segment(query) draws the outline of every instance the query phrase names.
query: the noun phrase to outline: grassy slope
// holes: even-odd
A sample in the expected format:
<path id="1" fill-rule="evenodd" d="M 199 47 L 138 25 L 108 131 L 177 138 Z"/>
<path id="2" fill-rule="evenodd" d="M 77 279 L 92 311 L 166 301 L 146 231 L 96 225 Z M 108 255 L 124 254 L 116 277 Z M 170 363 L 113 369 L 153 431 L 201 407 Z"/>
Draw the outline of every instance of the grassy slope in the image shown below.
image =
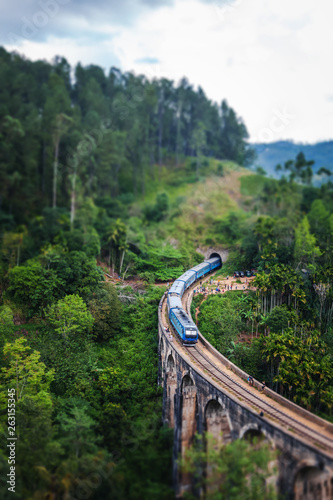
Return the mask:
<path id="1" fill-rule="evenodd" d="M 207 244 L 207 240 L 211 234 L 213 223 L 227 215 L 229 211 L 247 210 L 252 198 L 248 198 L 253 195 L 254 187 L 258 183 L 255 195 L 261 190 L 264 181 L 263 177 L 255 175 L 248 170 L 230 162 L 221 162 L 211 159 L 208 166 L 201 168 L 205 175 L 200 177 L 198 182 L 191 176 L 192 182 L 188 182 L 189 177 L 186 165 L 172 171 L 165 168 L 162 170 L 161 183 L 151 181 L 148 185 L 148 191 L 145 196 L 134 205 L 131 210 L 131 215 L 135 217 L 141 214 L 144 205 L 153 204 L 158 193 L 167 193 L 170 205 L 170 215 L 166 220 L 157 224 L 151 224 L 142 228 L 148 241 L 153 244 L 157 240 L 163 240 L 164 244 L 169 243 L 175 247 L 185 243 L 196 245 Z M 224 175 L 218 175 L 217 168 L 222 163 Z"/>

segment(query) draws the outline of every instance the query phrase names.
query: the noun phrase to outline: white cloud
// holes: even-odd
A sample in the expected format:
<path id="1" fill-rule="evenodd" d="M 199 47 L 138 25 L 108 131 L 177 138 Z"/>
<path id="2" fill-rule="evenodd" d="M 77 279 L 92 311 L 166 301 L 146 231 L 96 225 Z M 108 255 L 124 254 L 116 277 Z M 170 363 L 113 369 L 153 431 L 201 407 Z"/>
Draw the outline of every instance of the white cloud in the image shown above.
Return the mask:
<path id="1" fill-rule="evenodd" d="M 276 110 L 284 111 L 295 116 L 285 127 L 273 132 L 272 140 L 291 138 L 298 141 L 313 141 L 332 138 L 333 122 L 333 102 L 329 98 L 332 93 L 332 71 L 330 65 L 330 52 L 333 40 L 333 33 L 330 26 L 333 12 L 333 6 L 329 0 L 295 0 L 291 2 L 287 0 L 242 0 L 206 3 L 198 0 L 176 0 L 173 5 L 157 8 L 136 19 L 133 27 L 108 24 L 94 26 L 84 40 L 71 39 L 70 35 L 64 40 L 49 38 L 45 44 L 26 42 L 19 50 L 32 58 L 45 57 L 49 59 L 55 54 L 64 55 L 73 65 L 79 60 L 84 64 L 95 63 L 107 69 L 118 61 L 122 70 L 133 70 L 151 77 L 164 76 L 177 81 L 185 75 L 193 84 L 202 86 L 209 97 L 219 102 L 225 97 L 244 120 L 252 137 L 258 137 L 263 130 L 269 127 Z M 155 59 L 160 62 L 154 64 L 148 61 Z"/>

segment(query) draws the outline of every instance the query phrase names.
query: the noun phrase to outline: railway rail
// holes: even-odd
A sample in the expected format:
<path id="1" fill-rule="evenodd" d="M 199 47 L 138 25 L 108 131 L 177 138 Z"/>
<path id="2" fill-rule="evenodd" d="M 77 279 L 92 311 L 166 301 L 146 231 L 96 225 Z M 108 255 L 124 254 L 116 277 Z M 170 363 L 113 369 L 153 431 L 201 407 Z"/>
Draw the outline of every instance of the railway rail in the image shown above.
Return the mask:
<path id="1" fill-rule="evenodd" d="M 210 356 L 205 354 L 205 345 L 199 340 L 197 344 L 190 346 L 183 345 L 175 332 L 175 337 L 178 347 L 192 359 L 205 378 L 210 378 L 236 397 L 239 401 L 258 413 L 263 412 L 265 418 L 283 428 L 287 432 L 292 433 L 295 437 L 299 437 L 328 455 L 333 456 L 333 433 L 323 428 L 323 432 L 320 432 L 320 425 L 316 424 L 311 427 L 311 422 L 307 422 L 305 417 L 301 418 L 295 413 L 292 417 L 292 411 L 288 411 L 282 404 L 269 402 L 267 395 L 258 391 L 250 390 L 239 375 L 233 372 L 234 377 L 227 373 L 227 368 L 219 367 L 221 364 L 219 359 L 214 357 L 210 351 Z M 191 301 L 192 296 L 189 288 L 182 297 L 184 310 L 190 311 Z M 207 276 L 204 281 L 208 280 L 212 276 Z"/>

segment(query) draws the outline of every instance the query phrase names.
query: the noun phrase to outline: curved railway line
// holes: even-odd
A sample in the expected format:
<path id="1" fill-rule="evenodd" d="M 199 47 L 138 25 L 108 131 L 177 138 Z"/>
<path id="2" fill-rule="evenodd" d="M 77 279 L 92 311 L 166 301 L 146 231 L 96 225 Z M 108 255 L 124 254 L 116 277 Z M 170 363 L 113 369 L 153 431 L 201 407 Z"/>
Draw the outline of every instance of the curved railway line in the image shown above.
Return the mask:
<path id="1" fill-rule="evenodd" d="M 176 332 L 174 338 L 180 351 L 184 353 L 184 358 L 189 357 L 195 365 L 203 378 L 212 380 L 217 384 L 226 390 L 230 394 L 237 398 L 239 404 L 248 407 L 257 413 L 264 412 L 264 417 L 272 424 L 284 429 L 285 432 L 290 433 L 295 437 L 299 437 L 301 441 L 313 446 L 331 457 L 333 456 L 333 425 L 328 422 L 324 421 L 318 417 L 314 417 L 315 423 L 307 420 L 308 411 L 302 410 L 305 414 L 300 416 L 299 412 L 293 411 L 293 409 L 287 408 L 281 403 L 282 397 L 277 395 L 280 401 L 274 401 L 266 394 L 257 390 L 253 387 L 249 388 L 243 378 L 233 371 L 230 377 L 230 367 L 224 366 L 219 358 L 218 353 L 214 354 L 210 348 L 209 353 L 205 344 L 209 345 L 207 341 L 203 342 L 200 337 L 197 344 L 190 346 L 183 345 Z M 182 299 L 184 310 L 190 311 L 191 300 L 192 296 L 190 292 L 195 286 L 195 284 L 185 292 Z M 165 326 L 168 325 L 164 312 L 161 316 Z M 162 308 L 165 313 L 165 304 L 166 300 L 164 298 Z M 206 280 L 212 277 L 207 275 Z M 257 387 L 260 384 L 255 380 Z M 231 362 L 229 366 L 234 366 Z M 169 325 L 173 331 L 172 325 Z"/>

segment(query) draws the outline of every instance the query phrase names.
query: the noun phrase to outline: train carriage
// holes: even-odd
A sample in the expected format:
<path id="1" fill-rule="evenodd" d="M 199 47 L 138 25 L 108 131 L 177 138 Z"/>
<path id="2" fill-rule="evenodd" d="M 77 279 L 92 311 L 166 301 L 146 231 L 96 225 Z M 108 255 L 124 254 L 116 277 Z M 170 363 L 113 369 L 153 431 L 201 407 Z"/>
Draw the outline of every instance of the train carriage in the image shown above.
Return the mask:
<path id="1" fill-rule="evenodd" d="M 185 289 L 185 284 L 184 282 L 177 279 L 174 282 L 170 288 L 168 294 L 169 295 L 175 295 L 181 297 L 182 297 L 183 294 Z"/>
<path id="2" fill-rule="evenodd" d="M 205 262 L 202 263 L 192 268 L 191 271 L 195 271 L 196 275 L 196 279 L 198 279 L 206 274 L 210 271 L 210 264 L 205 261 Z"/>
<path id="3" fill-rule="evenodd" d="M 194 270 L 189 270 L 187 271 L 176 280 L 179 281 L 183 281 L 185 284 L 185 289 L 187 289 L 196 279 L 196 274 Z"/>
<path id="4" fill-rule="evenodd" d="M 176 308 L 182 309 L 183 307 L 181 299 L 179 296 L 176 296 L 168 294 L 167 299 L 168 312 L 170 312 L 171 309 Z"/>
<path id="5" fill-rule="evenodd" d="M 190 320 L 188 316 L 183 309 L 174 308 L 170 310 L 169 317 L 170 321 L 181 338 L 184 344 L 195 344 L 198 339 L 198 330 L 195 324 Z"/>
<path id="6" fill-rule="evenodd" d="M 211 271 L 220 267 L 221 263 L 221 261 L 220 257 L 213 257 L 204 262 L 206 262 L 210 264 L 210 271 Z"/>
<path id="7" fill-rule="evenodd" d="M 171 323 L 182 340 L 183 343 L 188 345 L 195 344 L 198 339 L 198 330 L 196 326 L 184 310 L 181 299 L 186 289 L 195 282 L 195 281 L 221 266 L 221 259 L 217 256 L 209 259 L 187 271 L 176 280 L 174 282 L 168 291 L 167 300 L 168 316 Z"/>

